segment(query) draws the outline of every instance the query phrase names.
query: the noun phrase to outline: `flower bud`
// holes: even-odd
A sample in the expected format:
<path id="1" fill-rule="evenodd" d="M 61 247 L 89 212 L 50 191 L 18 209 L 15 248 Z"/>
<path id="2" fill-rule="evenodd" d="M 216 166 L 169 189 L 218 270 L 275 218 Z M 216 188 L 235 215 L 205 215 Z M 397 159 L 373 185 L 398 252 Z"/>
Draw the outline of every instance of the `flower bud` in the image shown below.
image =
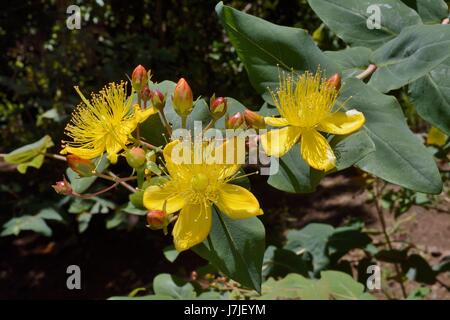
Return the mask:
<path id="1" fill-rule="evenodd" d="M 131 77 L 132 85 L 135 90 L 139 93 L 140 93 L 143 86 L 147 84 L 148 80 L 148 75 L 146 70 L 142 65 L 138 65 L 134 70 Z"/>
<path id="2" fill-rule="evenodd" d="M 144 85 L 141 91 L 141 98 L 143 101 L 145 103 L 151 99 L 152 97 L 152 92 L 148 86 L 149 85 Z"/>
<path id="3" fill-rule="evenodd" d="M 338 91 L 340 90 L 341 86 L 341 76 L 337 73 L 336 73 L 327 80 L 326 83 L 330 86 L 334 88 Z"/>
<path id="4" fill-rule="evenodd" d="M 210 112 L 212 116 L 215 120 L 217 120 L 224 116 L 227 110 L 227 102 L 226 98 L 222 97 L 220 97 L 216 98 L 214 94 L 213 96 L 210 100 Z"/>
<path id="5" fill-rule="evenodd" d="M 225 121 L 225 125 L 226 129 L 236 129 L 243 128 L 245 123 L 243 114 L 240 112 L 238 112 L 236 113 L 230 117 L 227 117 Z"/>
<path id="6" fill-rule="evenodd" d="M 136 147 L 134 147 L 126 151 L 126 158 L 127 162 L 130 166 L 131 167 L 136 169 L 142 166 L 146 161 L 146 156 L 145 152 L 142 148 Z"/>
<path id="7" fill-rule="evenodd" d="M 73 191 L 73 190 L 69 182 L 64 178 L 62 181 L 57 181 L 55 185 L 52 185 L 52 186 L 56 192 L 57 193 L 63 195 L 71 195 Z"/>
<path id="8" fill-rule="evenodd" d="M 178 82 L 175 88 L 173 95 L 173 105 L 175 110 L 179 116 L 184 117 L 188 116 L 192 112 L 193 104 L 193 94 L 191 89 L 185 79 L 181 78 Z"/>
<path id="9" fill-rule="evenodd" d="M 256 112 L 246 109 L 244 112 L 244 116 L 247 126 L 257 129 L 262 129 L 266 128 L 266 125 L 263 117 Z"/>
<path id="10" fill-rule="evenodd" d="M 166 227 L 167 225 L 167 217 L 166 212 L 165 212 L 161 210 L 152 210 L 147 213 L 146 218 L 148 226 L 149 227 L 154 230 L 162 229 Z"/>
<path id="11" fill-rule="evenodd" d="M 162 111 L 163 110 L 165 105 L 166 97 L 160 90 L 156 89 L 157 90 L 152 91 L 151 101 L 153 106 L 160 111 Z"/>
<path id="12" fill-rule="evenodd" d="M 87 177 L 92 176 L 95 172 L 95 164 L 90 160 L 81 158 L 75 155 L 70 154 L 66 157 L 67 161 L 69 167 L 81 177 Z"/>

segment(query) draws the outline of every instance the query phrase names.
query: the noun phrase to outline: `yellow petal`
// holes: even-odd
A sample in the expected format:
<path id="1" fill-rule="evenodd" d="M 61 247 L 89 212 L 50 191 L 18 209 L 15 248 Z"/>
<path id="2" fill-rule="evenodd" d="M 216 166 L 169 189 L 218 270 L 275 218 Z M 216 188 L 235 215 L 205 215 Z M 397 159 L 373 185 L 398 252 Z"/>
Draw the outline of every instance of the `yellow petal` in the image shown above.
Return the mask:
<path id="1" fill-rule="evenodd" d="M 218 145 L 211 144 L 205 149 L 206 155 L 206 163 L 213 163 L 223 167 L 222 172 L 219 177 L 221 179 L 225 179 L 233 175 L 238 172 L 244 162 L 245 164 L 245 155 L 246 151 L 245 144 L 245 140 L 241 141 L 239 137 L 233 137 Z M 214 148 L 210 153 L 209 147 Z"/>
<path id="2" fill-rule="evenodd" d="M 142 111 L 138 104 L 135 104 L 134 106 L 135 114 L 135 118 L 138 123 L 142 123 L 143 122 L 150 116 L 154 114 L 158 113 L 158 111 L 155 107 L 151 106 L 152 107 L 148 108 L 147 109 Z"/>
<path id="3" fill-rule="evenodd" d="M 67 146 L 61 151 L 61 154 L 67 154 L 67 153 L 76 155 L 77 156 L 84 159 L 92 159 L 102 155 L 105 150 L 105 148 L 98 147 L 93 149 L 83 148 L 79 148 Z"/>
<path id="4" fill-rule="evenodd" d="M 264 117 L 264 120 L 266 124 L 272 126 L 277 127 L 281 127 L 286 126 L 289 124 L 287 119 L 283 118 L 268 117 Z"/>
<path id="5" fill-rule="evenodd" d="M 249 191 L 243 187 L 231 184 L 225 184 L 219 188 L 219 198 L 216 204 L 220 211 L 227 215 L 233 219 L 243 219 L 252 217 L 263 214 L 263 212 L 256 197 Z"/>
<path id="6" fill-rule="evenodd" d="M 356 131 L 362 127 L 365 123 L 365 119 L 364 115 L 360 112 L 354 109 L 343 112 L 338 111 L 332 114 L 320 122 L 318 129 L 319 131 L 328 132 L 326 133 L 336 134 L 340 135 L 349 134 Z"/>
<path id="7" fill-rule="evenodd" d="M 174 186 L 170 182 L 160 186 L 155 185 L 153 186 L 149 186 L 144 192 L 143 203 L 146 208 L 150 210 L 161 210 L 165 209 L 166 213 L 173 213 L 180 210 L 184 206 L 185 202 L 183 198 L 179 194 Z"/>
<path id="8" fill-rule="evenodd" d="M 272 130 L 265 134 L 261 135 L 261 140 L 262 146 L 265 151 L 269 156 L 273 156 L 280 157 L 287 153 L 293 146 L 298 140 L 302 132 L 302 129 L 298 127 L 289 126 L 281 129 Z"/>
<path id="9" fill-rule="evenodd" d="M 432 127 L 429 131 L 427 137 L 427 144 L 431 145 L 442 146 L 444 145 L 447 139 L 448 138 L 446 134 L 439 129 L 434 127 Z"/>
<path id="10" fill-rule="evenodd" d="M 204 241 L 210 232 L 212 219 L 211 212 L 211 206 L 208 204 L 192 204 L 184 207 L 180 212 L 172 233 L 173 234 L 175 247 L 178 251 L 184 251 Z"/>
<path id="11" fill-rule="evenodd" d="M 335 167 L 336 158 L 328 142 L 324 136 L 314 129 L 311 129 L 303 132 L 301 139 L 301 155 L 310 166 L 318 170 L 327 171 Z"/>

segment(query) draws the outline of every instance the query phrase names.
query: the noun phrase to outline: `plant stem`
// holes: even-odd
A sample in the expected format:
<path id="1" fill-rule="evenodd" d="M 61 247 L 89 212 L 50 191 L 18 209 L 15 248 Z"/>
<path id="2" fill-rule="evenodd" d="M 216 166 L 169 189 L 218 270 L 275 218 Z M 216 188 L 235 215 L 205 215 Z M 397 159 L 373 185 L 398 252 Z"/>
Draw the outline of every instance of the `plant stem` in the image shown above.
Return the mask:
<path id="1" fill-rule="evenodd" d="M 376 65 L 372 64 L 370 64 L 365 71 L 364 71 L 355 77 L 358 79 L 363 80 L 367 78 L 369 76 L 374 72 L 376 71 L 377 67 Z"/>
<path id="2" fill-rule="evenodd" d="M 385 238 L 387 246 L 388 246 L 389 250 L 393 250 L 392 242 L 389 235 L 387 231 L 387 227 L 382 208 L 380 204 L 380 199 L 381 195 L 378 188 L 378 179 L 376 179 L 374 183 L 374 187 L 375 205 L 376 209 L 381 225 L 383 234 Z M 403 298 L 407 299 L 407 293 L 404 285 L 400 267 L 398 263 L 394 263 L 396 273 L 396 277 L 397 281 L 400 285 L 401 290 L 402 292 Z"/>
<path id="3" fill-rule="evenodd" d="M 187 125 L 187 116 L 182 116 L 181 118 L 182 122 L 181 127 L 184 129 L 186 129 Z"/>
<path id="4" fill-rule="evenodd" d="M 170 137 L 172 133 L 172 130 L 170 126 L 164 113 L 165 112 L 161 110 L 159 111 L 158 111 L 163 124 L 167 131 L 169 135 Z"/>
<path id="5" fill-rule="evenodd" d="M 58 154 L 45 153 L 44 155 L 47 157 L 55 159 L 62 161 L 67 161 L 66 157 L 65 156 L 57 155 Z"/>
<path id="6" fill-rule="evenodd" d="M 212 119 L 209 123 L 203 130 L 205 132 L 211 128 L 214 127 L 215 124 L 217 120 L 216 119 Z"/>
<path id="7" fill-rule="evenodd" d="M 116 182 L 120 184 L 133 193 L 137 192 L 136 191 L 136 188 L 133 187 L 127 183 L 125 181 L 134 180 L 138 178 L 136 177 L 120 178 L 112 172 L 110 171 L 107 172 L 107 173 L 110 177 L 114 178 Z"/>

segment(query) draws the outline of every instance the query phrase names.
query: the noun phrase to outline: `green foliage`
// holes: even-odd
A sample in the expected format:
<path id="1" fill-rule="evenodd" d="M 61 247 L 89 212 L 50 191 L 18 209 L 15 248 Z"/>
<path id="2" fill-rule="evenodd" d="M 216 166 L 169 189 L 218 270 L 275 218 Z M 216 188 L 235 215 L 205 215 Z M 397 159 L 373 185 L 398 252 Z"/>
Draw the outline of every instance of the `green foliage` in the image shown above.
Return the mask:
<path id="1" fill-rule="evenodd" d="M 11 219 L 3 225 L 3 230 L 0 235 L 0 236 L 19 235 L 23 231 L 32 231 L 43 235 L 49 237 L 52 235 L 52 229 L 47 225 L 46 220 L 63 221 L 62 217 L 52 208 L 46 208 L 41 210 L 35 215 L 26 215 L 19 217 Z"/>

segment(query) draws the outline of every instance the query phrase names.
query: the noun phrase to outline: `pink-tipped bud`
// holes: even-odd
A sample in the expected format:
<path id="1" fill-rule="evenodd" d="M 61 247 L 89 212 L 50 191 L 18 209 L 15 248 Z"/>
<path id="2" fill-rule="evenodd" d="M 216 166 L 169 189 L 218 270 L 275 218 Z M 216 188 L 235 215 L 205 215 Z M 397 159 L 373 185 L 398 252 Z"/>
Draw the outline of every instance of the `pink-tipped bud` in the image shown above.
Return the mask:
<path id="1" fill-rule="evenodd" d="M 161 210 L 152 210 L 147 213 L 146 218 L 148 226 L 152 229 L 156 230 L 165 228 L 167 225 L 167 213 Z"/>
<path id="2" fill-rule="evenodd" d="M 336 73 L 327 80 L 326 83 L 337 90 L 338 91 L 340 90 L 341 86 L 341 76 L 337 73 Z"/>
<path id="3" fill-rule="evenodd" d="M 159 90 L 157 89 L 153 91 L 152 90 L 152 95 L 151 99 L 152 103 L 153 106 L 160 111 L 162 111 L 164 108 L 166 100 L 166 96 Z"/>
<path id="4" fill-rule="evenodd" d="M 224 116 L 227 110 L 227 99 L 223 97 L 217 97 L 217 98 L 213 95 L 210 100 L 210 105 L 209 109 L 212 116 L 215 120 L 217 120 Z"/>
<path id="5" fill-rule="evenodd" d="M 69 182 L 64 178 L 62 181 L 57 181 L 55 185 L 52 185 L 52 186 L 56 192 L 57 193 L 63 195 L 71 195 L 73 191 L 73 190 Z"/>
<path id="6" fill-rule="evenodd" d="M 95 164 L 90 160 L 81 158 L 75 155 L 70 154 L 66 157 L 68 165 L 71 169 L 82 177 L 87 177 L 92 176 L 95 172 Z"/>
<path id="7" fill-rule="evenodd" d="M 225 121 L 225 127 L 228 129 L 236 129 L 243 128 L 245 124 L 244 117 L 242 113 L 240 112 L 238 112 L 236 113 L 230 117 L 227 117 Z"/>
<path id="8" fill-rule="evenodd" d="M 136 147 L 134 147 L 126 151 L 126 158 L 127 162 L 130 166 L 131 167 L 136 169 L 142 166 L 146 161 L 146 156 L 145 152 L 142 148 Z"/>
<path id="9" fill-rule="evenodd" d="M 148 74 L 146 70 L 142 65 L 138 65 L 133 71 L 131 78 L 133 88 L 139 93 L 140 93 L 143 86 L 147 84 L 148 80 Z"/>
<path id="10" fill-rule="evenodd" d="M 179 116 L 184 117 L 188 116 L 192 112 L 193 106 L 193 94 L 191 89 L 187 82 L 183 77 L 178 82 L 175 88 L 173 95 L 173 106 L 175 110 Z"/>
<path id="11" fill-rule="evenodd" d="M 266 128 L 266 123 L 265 125 L 264 117 L 260 115 L 256 112 L 246 109 L 244 112 L 244 116 L 247 126 L 257 129 L 262 129 Z"/>

